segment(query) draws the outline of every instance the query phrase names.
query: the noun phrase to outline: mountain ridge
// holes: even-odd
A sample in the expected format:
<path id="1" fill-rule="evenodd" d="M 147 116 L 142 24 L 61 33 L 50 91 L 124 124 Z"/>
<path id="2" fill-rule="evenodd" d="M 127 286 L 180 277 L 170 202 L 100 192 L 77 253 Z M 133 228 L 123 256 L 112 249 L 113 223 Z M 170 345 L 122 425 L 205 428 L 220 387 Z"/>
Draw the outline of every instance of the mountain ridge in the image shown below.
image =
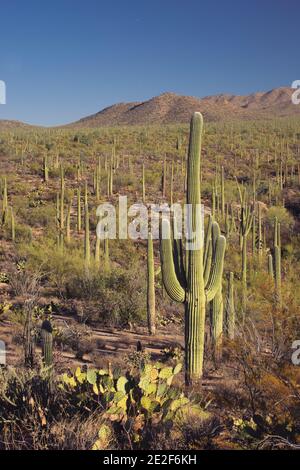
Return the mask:
<path id="1" fill-rule="evenodd" d="M 69 124 L 65 127 L 92 127 L 116 125 L 165 124 L 180 123 L 188 122 L 192 113 L 196 111 L 202 112 L 206 121 L 219 121 L 235 119 L 249 120 L 258 118 L 267 119 L 296 115 L 300 115 L 300 107 L 293 104 L 291 99 L 294 89 L 286 87 L 280 87 L 264 92 L 257 92 L 246 95 L 220 94 L 207 96 L 202 98 L 181 95 L 171 92 L 166 92 L 144 101 L 124 103 L 118 103 L 105 108 L 96 113 Z"/>
<path id="2" fill-rule="evenodd" d="M 265 92 L 255 92 L 248 95 L 237 95 L 226 93 L 206 96 L 202 98 L 182 95 L 172 92 L 166 92 L 144 101 L 122 102 L 108 106 L 95 113 L 70 123 L 51 127 L 62 128 L 86 128 L 116 126 L 185 123 L 189 122 L 191 114 L 196 111 L 202 112 L 205 120 L 211 122 L 237 120 L 270 119 L 291 116 L 300 116 L 300 106 L 294 105 L 291 99 L 294 89 L 286 87 L 279 87 Z M 17 127 L 29 128 L 33 126 L 17 121 L 0 120 L 0 129 L 7 129 Z"/>

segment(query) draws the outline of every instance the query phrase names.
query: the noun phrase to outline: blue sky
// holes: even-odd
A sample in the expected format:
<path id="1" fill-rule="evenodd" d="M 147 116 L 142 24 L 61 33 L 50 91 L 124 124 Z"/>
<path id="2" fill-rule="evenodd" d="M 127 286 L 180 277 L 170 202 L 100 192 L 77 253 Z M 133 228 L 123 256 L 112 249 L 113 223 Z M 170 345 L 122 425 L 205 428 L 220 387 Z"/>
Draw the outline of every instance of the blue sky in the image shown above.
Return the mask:
<path id="1" fill-rule="evenodd" d="M 144 100 L 166 91 L 170 91 L 188 95 L 201 96 L 225 92 L 243 94 L 270 89 L 279 86 L 289 86 L 293 80 L 300 79 L 299 54 L 299 2 L 295 0 L 225 0 L 221 1 L 183 0 L 58 0 L 2 0 L 0 6 L 0 80 L 5 80 L 7 87 L 7 105 L 0 105 L 0 119 L 16 119 L 43 125 L 53 125 L 69 122 L 97 111 L 116 102 L 137 101 Z"/>

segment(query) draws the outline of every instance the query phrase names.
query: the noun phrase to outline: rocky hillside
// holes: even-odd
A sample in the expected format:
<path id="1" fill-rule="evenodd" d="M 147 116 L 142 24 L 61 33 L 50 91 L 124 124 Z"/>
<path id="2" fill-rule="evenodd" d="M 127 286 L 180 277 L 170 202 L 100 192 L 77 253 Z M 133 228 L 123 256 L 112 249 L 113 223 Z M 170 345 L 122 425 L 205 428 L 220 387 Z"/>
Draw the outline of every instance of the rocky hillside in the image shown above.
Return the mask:
<path id="1" fill-rule="evenodd" d="M 123 125 L 157 124 L 168 123 L 181 123 L 188 122 L 193 111 L 201 111 L 206 121 L 213 121 L 239 119 L 254 119 L 261 118 L 268 119 L 276 117 L 280 117 L 296 115 L 300 115 L 300 107 L 293 104 L 291 100 L 291 96 L 294 90 L 282 87 L 266 92 L 261 92 L 255 93 L 245 96 L 222 94 L 200 98 L 188 96 L 183 96 L 172 93 L 165 93 L 144 102 L 120 103 L 106 108 L 97 113 L 70 124 L 69 126 L 76 127 L 89 127 Z"/>

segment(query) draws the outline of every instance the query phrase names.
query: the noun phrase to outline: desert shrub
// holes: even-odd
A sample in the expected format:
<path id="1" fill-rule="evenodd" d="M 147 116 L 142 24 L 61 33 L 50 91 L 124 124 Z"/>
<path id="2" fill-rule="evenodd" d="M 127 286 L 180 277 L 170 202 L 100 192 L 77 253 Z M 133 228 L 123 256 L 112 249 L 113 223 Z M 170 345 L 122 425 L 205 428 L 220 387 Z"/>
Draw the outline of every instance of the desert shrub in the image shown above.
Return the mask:
<path id="1" fill-rule="evenodd" d="M 74 277 L 67 282 L 66 289 L 68 298 L 75 298 L 88 300 L 97 302 L 96 308 L 89 318 L 89 322 L 101 322 L 111 325 L 127 325 L 132 322 L 140 322 L 144 320 L 145 316 L 145 284 L 142 276 L 133 273 L 120 268 L 115 268 L 109 273 L 105 273 L 94 270 L 78 272 Z"/>
<path id="2" fill-rule="evenodd" d="M 82 325 L 73 323 L 65 327 L 54 329 L 54 336 L 53 334 L 54 343 L 63 350 L 70 349 L 75 352 L 76 358 L 82 360 L 84 355 L 93 352 L 96 346 L 96 341 L 92 337 L 92 332 L 86 325 Z"/>
<path id="3" fill-rule="evenodd" d="M 290 229 L 294 226 L 294 220 L 293 218 L 287 209 L 281 206 L 273 206 L 268 210 L 267 215 L 267 221 L 270 227 L 273 227 L 274 225 L 275 218 L 277 217 L 278 221 L 281 224 L 282 228 L 289 230 Z"/>
<path id="4" fill-rule="evenodd" d="M 36 207 L 29 210 L 27 215 L 29 224 L 33 227 L 46 227 L 55 223 L 55 210 L 54 206 L 47 206 L 41 205 Z"/>

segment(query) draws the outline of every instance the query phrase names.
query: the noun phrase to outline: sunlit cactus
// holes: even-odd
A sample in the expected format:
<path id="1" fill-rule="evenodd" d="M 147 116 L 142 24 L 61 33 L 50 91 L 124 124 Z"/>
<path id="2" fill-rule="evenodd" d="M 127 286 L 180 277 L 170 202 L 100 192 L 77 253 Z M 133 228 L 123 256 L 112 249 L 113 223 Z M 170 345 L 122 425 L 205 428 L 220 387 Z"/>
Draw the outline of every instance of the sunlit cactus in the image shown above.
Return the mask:
<path id="1" fill-rule="evenodd" d="M 187 202 L 190 206 L 191 211 L 190 215 L 191 227 L 196 236 L 194 238 L 196 245 L 191 249 L 186 250 L 186 262 L 184 263 L 180 252 L 173 245 L 170 224 L 166 218 L 162 219 L 161 259 L 162 265 L 162 276 L 165 288 L 170 297 L 174 300 L 185 304 L 185 351 L 186 383 L 190 383 L 201 378 L 203 370 L 204 341 L 205 327 L 205 311 L 207 302 L 212 301 L 219 289 L 222 278 L 224 257 L 226 242 L 225 237 L 219 235 L 216 240 L 215 248 L 212 253 L 212 261 L 205 280 L 204 253 L 202 227 L 202 221 L 199 213 L 201 201 L 200 179 L 201 140 L 203 124 L 203 119 L 201 113 L 194 113 L 191 121 L 187 175 Z"/>

